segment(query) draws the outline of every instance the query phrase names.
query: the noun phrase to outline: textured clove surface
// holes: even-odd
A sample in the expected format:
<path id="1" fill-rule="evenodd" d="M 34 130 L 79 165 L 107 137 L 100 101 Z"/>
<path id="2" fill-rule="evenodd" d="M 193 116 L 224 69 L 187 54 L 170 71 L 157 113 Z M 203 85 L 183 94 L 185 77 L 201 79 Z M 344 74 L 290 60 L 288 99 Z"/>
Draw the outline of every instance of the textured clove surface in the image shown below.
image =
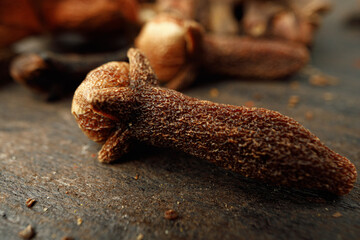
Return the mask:
<path id="1" fill-rule="evenodd" d="M 260 39 L 245 37 L 236 37 L 213 35 L 208 35 L 204 37 L 202 64 L 207 71 L 241 77 L 246 77 L 264 79 L 274 79 L 289 76 L 297 72 L 305 66 L 309 60 L 309 53 L 305 46 L 294 42 L 279 40 Z"/>
<path id="2" fill-rule="evenodd" d="M 99 160 L 103 162 L 112 162 L 128 151 L 130 145 L 139 141 L 156 146 L 171 148 L 183 151 L 194 156 L 208 160 L 227 169 L 238 172 L 247 177 L 258 179 L 274 184 L 294 187 L 315 189 L 328 191 L 338 195 L 346 194 L 352 189 L 357 175 L 355 167 L 349 160 L 326 147 L 318 138 L 294 120 L 277 112 L 261 108 L 251 108 L 214 103 L 190 97 L 176 91 L 158 87 L 153 73 L 146 58 L 137 50 L 131 49 L 128 53 L 130 64 L 117 62 L 108 63 L 92 71 L 76 91 L 73 100 L 72 111 L 80 127 L 90 139 L 104 144 L 99 153 Z"/>
<path id="3" fill-rule="evenodd" d="M 284 39 L 256 37 L 241 35 L 212 34 L 204 31 L 203 27 L 194 21 L 182 18 L 174 14 L 162 13 L 145 24 L 135 41 L 135 46 L 141 50 L 148 58 L 160 82 L 164 84 L 168 88 L 178 90 L 186 87 L 192 83 L 199 72 L 199 68 L 203 69 L 207 72 L 224 75 L 257 79 L 275 79 L 287 77 L 297 72 L 305 66 L 309 60 L 309 51 L 305 45 L 296 41 L 291 41 Z"/>

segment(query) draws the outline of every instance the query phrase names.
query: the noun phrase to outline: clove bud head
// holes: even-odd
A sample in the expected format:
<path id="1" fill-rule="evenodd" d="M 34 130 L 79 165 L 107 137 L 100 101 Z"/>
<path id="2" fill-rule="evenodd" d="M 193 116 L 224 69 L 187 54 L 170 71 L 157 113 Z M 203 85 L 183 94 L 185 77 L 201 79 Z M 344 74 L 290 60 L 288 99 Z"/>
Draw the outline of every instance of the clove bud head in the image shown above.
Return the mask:
<path id="1" fill-rule="evenodd" d="M 192 63 L 199 53 L 201 49 L 201 41 L 203 33 L 203 30 L 199 24 L 191 20 L 186 20 L 173 14 L 160 14 L 154 19 L 145 24 L 135 41 L 135 46 L 143 51 L 149 60 L 157 76 L 160 83 L 167 83 L 183 75 L 187 68 Z"/>

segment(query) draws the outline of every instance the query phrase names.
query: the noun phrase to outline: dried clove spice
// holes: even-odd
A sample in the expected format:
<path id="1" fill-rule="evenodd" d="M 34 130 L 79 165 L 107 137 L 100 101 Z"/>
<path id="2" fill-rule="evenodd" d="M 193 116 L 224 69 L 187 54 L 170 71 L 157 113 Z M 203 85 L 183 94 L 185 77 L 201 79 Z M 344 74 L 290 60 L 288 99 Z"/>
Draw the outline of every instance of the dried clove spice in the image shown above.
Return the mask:
<path id="1" fill-rule="evenodd" d="M 331 9 L 331 3 L 327 0 L 304 0 L 302 1 L 294 0 L 269 1 L 265 0 L 184 0 L 180 1 L 176 0 L 158 0 L 157 5 L 160 12 L 175 13 L 185 19 L 191 19 L 199 22 L 209 33 L 224 35 L 245 35 L 255 37 L 273 38 L 294 41 L 308 45 L 311 45 L 314 33 L 321 23 L 322 16 Z"/>
<path id="2" fill-rule="evenodd" d="M 170 88 L 179 90 L 188 86 L 193 82 L 200 68 L 206 72 L 243 78 L 260 79 L 277 79 L 286 77 L 299 71 L 309 61 L 309 51 L 306 46 L 311 45 L 313 36 L 321 21 L 322 15 L 330 9 L 329 0 L 307 0 L 303 1 L 291 0 L 278 1 L 256 0 L 199 0 L 158 0 L 156 5 L 159 12 L 158 16 L 148 21 L 143 27 L 135 42 L 135 46 L 146 54 L 161 83 Z"/>
<path id="3" fill-rule="evenodd" d="M 251 108 L 214 103 L 190 97 L 176 91 L 157 86 L 157 79 L 146 57 L 136 49 L 130 49 L 128 55 L 130 63 L 122 62 L 110 62 L 92 71 L 78 88 L 75 93 L 72 105 L 72 112 L 79 126 L 90 139 L 103 144 L 98 157 L 101 162 L 109 163 L 121 157 L 134 144 L 139 141 L 155 146 L 171 148 L 183 151 L 194 156 L 205 159 L 227 169 L 238 172 L 247 177 L 258 179 L 269 183 L 300 188 L 307 188 L 327 191 L 339 195 L 347 194 L 353 188 L 357 174 L 355 167 L 348 159 L 336 153 L 327 147 L 312 133 L 294 120 L 277 112 L 261 108 Z"/>
<path id="4" fill-rule="evenodd" d="M 27 226 L 27 227 L 18 233 L 19 237 L 23 238 L 24 239 L 31 239 L 35 236 L 35 232 L 32 226 L 30 225 Z"/>
<path id="5" fill-rule="evenodd" d="M 175 210 L 171 209 L 170 209 L 164 212 L 164 218 L 168 220 L 175 220 L 179 217 L 177 212 Z"/>
<path id="6" fill-rule="evenodd" d="M 331 9 L 331 3 L 327 0 L 305 0 L 299 1 L 295 0 L 277 1 L 255 0 L 248 0 L 243 3 L 244 15 L 241 24 L 241 26 L 245 34 L 256 37 L 274 37 L 302 43 L 306 45 L 311 45 L 313 40 L 314 33 L 320 25 L 322 16 Z"/>
<path id="7" fill-rule="evenodd" d="M 193 21 L 184 19 L 172 14 L 161 14 L 146 24 L 142 29 L 135 41 L 135 46 L 145 53 L 149 60 L 159 79 L 166 87 L 174 89 L 181 89 L 191 84 L 194 80 L 199 69 L 200 68 L 208 72 L 239 77 L 244 77 L 262 79 L 273 79 L 286 77 L 300 70 L 309 61 L 309 54 L 307 48 L 303 45 L 297 43 L 282 40 L 264 39 L 260 39 L 243 36 L 236 36 L 214 35 L 205 33 L 200 25 Z"/>
<path id="8" fill-rule="evenodd" d="M 37 53 L 27 53 L 21 54 L 13 59 L 10 66 L 10 75 L 15 81 L 35 92 L 43 94 L 49 99 L 56 99 L 74 91 L 90 70 L 107 62 L 114 60 L 126 60 L 126 52 L 125 48 L 120 48 L 122 49 L 109 53 L 80 54 L 70 53 L 58 53 L 44 50 Z"/>
<path id="9" fill-rule="evenodd" d="M 132 24 L 137 24 L 138 20 L 138 2 L 135 0 L 85 0 L 81 1 L 73 0 L 54 0 L 50 1 L 44 0 L 31 1 L 25 0 L 19 0 L 15 2 L 11 0 L 2 0 L 0 3 L 0 47 L 5 47 L 27 36 L 47 32 L 80 32 L 88 34 L 96 34 L 122 31 Z"/>

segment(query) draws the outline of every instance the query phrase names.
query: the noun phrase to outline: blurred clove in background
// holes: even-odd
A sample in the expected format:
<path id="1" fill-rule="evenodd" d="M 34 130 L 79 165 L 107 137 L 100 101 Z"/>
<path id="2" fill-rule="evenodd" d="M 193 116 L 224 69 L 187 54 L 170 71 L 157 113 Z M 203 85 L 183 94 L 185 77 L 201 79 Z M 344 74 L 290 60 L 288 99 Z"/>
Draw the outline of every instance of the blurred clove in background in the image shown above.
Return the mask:
<path id="1" fill-rule="evenodd" d="M 11 60 L 10 72 L 14 80 L 36 92 L 49 98 L 57 98 L 65 94 L 72 93 L 90 70 L 108 61 L 115 60 L 124 60 L 125 56 L 123 52 L 130 46 L 139 29 L 138 16 L 139 3 L 134 0 L 87 0 L 83 1 L 69 0 L 57 0 L 53 1 L 37 0 L 22 0 L 18 1 L 0 0 L 0 52 L 12 52 L 11 56 L 7 55 L 1 58 L 7 65 L 3 64 L 2 69 L 6 68 Z"/>
<path id="2" fill-rule="evenodd" d="M 309 48 L 313 43 L 313 36 L 320 25 L 322 16 L 330 9 L 330 4 L 325 0 L 272 0 L 167 0 L 147 1 L 125 0 L 56 0 L 52 1 L 40 0 L 0 0 L 0 67 L 2 72 L 10 72 L 13 79 L 36 93 L 49 99 L 55 99 L 67 94 L 71 94 L 89 71 L 106 62 L 116 60 L 126 60 L 125 52 L 133 44 L 146 54 L 160 81 L 169 88 L 182 89 L 191 85 L 200 73 L 227 75 L 239 78 L 262 79 L 279 79 L 294 74 L 307 64 L 309 57 Z"/>

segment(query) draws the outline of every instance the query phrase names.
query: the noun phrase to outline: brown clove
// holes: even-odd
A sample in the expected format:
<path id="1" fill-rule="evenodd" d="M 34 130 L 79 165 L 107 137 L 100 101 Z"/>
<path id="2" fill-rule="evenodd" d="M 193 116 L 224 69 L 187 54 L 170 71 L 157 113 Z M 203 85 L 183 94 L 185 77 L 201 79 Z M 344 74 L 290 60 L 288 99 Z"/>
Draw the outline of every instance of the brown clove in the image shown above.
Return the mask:
<path id="1" fill-rule="evenodd" d="M 328 191 L 338 195 L 344 195 L 351 191 L 356 180 L 357 174 L 355 166 L 346 158 L 336 153 L 323 144 L 316 136 L 296 121 L 275 111 L 261 108 L 227 105 L 197 99 L 167 88 L 162 88 L 157 85 L 157 79 L 146 58 L 142 53 L 135 49 L 130 49 L 128 53 L 129 59 L 129 64 L 125 62 L 110 62 L 99 67 L 90 72 L 74 94 L 72 105 L 72 112 L 79 126 L 88 137 L 94 141 L 103 144 L 98 157 L 101 162 L 109 163 L 118 159 L 139 141 L 155 146 L 175 149 L 212 162 L 222 167 L 239 173 L 247 177 L 258 179 L 269 183 L 299 188 L 307 188 Z"/>
<path id="2" fill-rule="evenodd" d="M 17 56 L 12 62 L 10 68 L 10 74 L 15 81 L 35 92 L 40 93 L 51 99 L 56 99 L 69 93 L 73 92 L 90 70 L 104 63 L 115 60 L 125 60 L 127 48 L 123 48 L 117 51 L 104 53 L 85 54 L 65 53 L 58 53 L 46 50 L 35 53 L 27 53 Z"/>
<path id="3" fill-rule="evenodd" d="M 207 34 L 199 24 L 191 20 L 187 20 L 172 14 L 160 14 L 145 25 L 135 41 L 135 46 L 145 53 L 157 75 L 160 82 L 173 89 L 181 89 L 191 84 L 194 79 L 199 68 L 203 68 L 208 72 L 239 77 L 269 79 L 282 78 L 295 73 L 303 67 L 309 59 L 309 54 L 307 48 L 301 44 L 284 40 L 265 39 L 261 39 L 244 36 L 234 36 Z"/>

